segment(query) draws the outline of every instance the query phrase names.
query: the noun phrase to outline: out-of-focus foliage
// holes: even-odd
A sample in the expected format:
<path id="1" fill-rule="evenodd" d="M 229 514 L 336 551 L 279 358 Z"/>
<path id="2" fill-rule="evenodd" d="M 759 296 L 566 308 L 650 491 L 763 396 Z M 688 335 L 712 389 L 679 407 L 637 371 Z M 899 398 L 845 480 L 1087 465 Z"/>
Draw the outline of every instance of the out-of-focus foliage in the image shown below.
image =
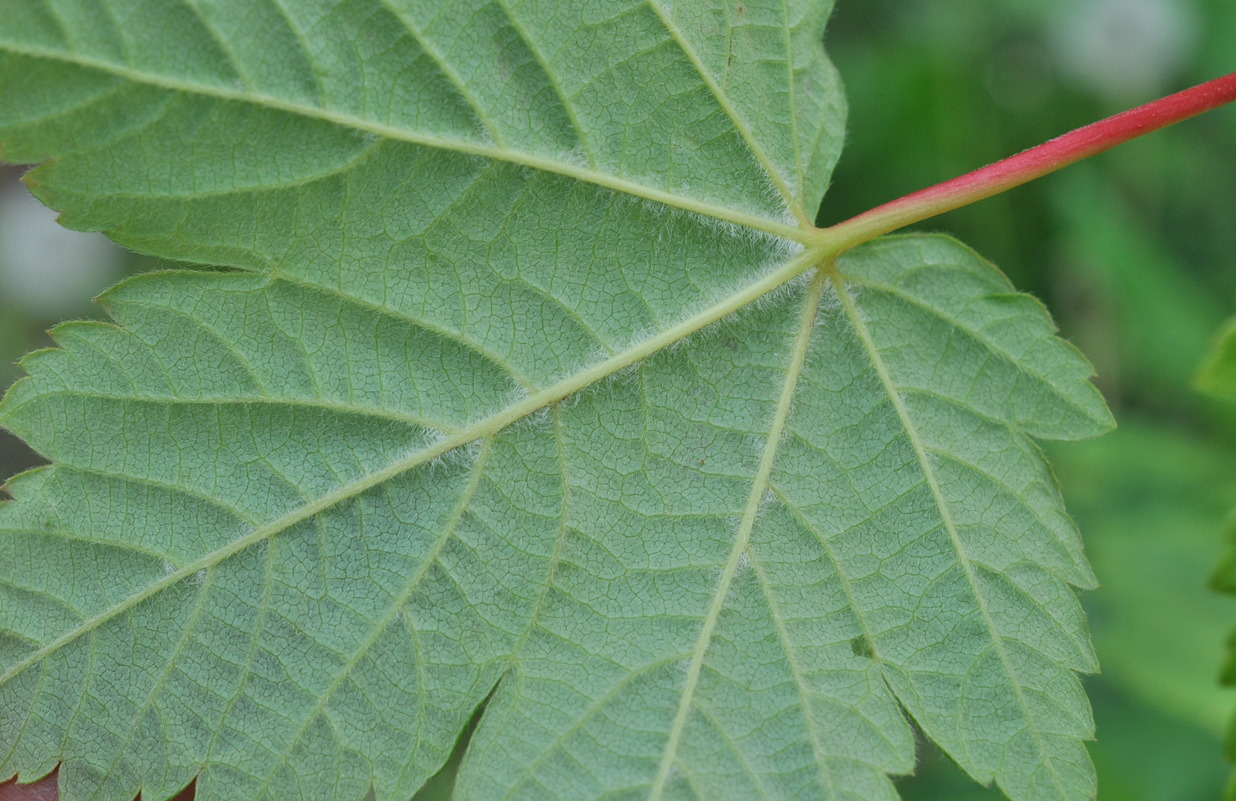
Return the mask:
<path id="1" fill-rule="evenodd" d="M 1224 324 L 1217 335 L 1197 377 L 1197 383 L 1200 388 L 1216 396 L 1230 400 L 1236 400 L 1236 317 Z M 1223 555 L 1214 574 L 1213 583 L 1216 590 L 1236 595 L 1236 509 L 1229 517 L 1227 550 Z M 1223 683 L 1236 686 L 1236 632 L 1232 632 L 1231 647 L 1222 675 Z M 1233 718 L 1228 738 L 1228 756 L 1236 762 L 1236 718 Z M 1236 799 L 1236 773 L 1228 787 L 1228 799 Z"/>
<path id="2" fill-rule="evenodd" d="M 1121 428 L 1098 441 L 1053 448 L 1051 457 L 1071 510 L 1080 525 L 1102 587 L 1084 595 L 1103 672 L 1089 681 L 1099 740 L 1090 747 L 1099 773 L 1100 800 L 1213 801 L 1225 779 L 1221 723 L 1233 707 L 1234 693 L 1217 687 L 1224 641 L 1236 615 L 1236 605 L 1206 587 L 1222 546 L 1222 519 L 1236 497 L 1236 409 L 1196 393 L 1188 380 L 1236 295 L 1236 227 L 1230 222 L 1236 202 L 1236 109 L 1227 108 L 1127 145 L 1020 189 L 931 221 L 922 227 L 953 232 L 1000 265 L 1018 286 L 1044 298 L 1067 336 L 1092 360 Z M 840 5 L 829 31 L 828 46 L 853 98 L 880 97 L 880 103 L 852 102 L 849 140 L 819 219 L 824 224 L 1008 155 L 1105 115 L 1232 70 L 1230 32 L 1236 29 L 1236 4 L 1223 0 L 1004 0 L 979 4 L 967 0 L 875 0 Z M 914 801 L 962 801 L 1000 798 L 996 791 L 975 790 L 943 756 L 927 755 L 900 790 Z"/>
<path id="3" fill-rule="evenodd" d="M 1103 588 L 1085 595 L 1104 672 L 1089 682 L 1100 738 L 1091 748 L 1099 771 L 1101 800 L 1213 801 L 1224 779 L 1221 722 L 1232 706 L 1232 693 L 1217 688 L 1223 641 L 1236 607 L 1205 590 L 1221 546 L 1220 519 L 1236 501 L 1236 411 L 1191 392 L 1187 378 L 1236 296 L 1236 227 L 1230 223 L 1236 192 L 1236 109 L 1227 108 L 1129 145 L 1060 174 L 921 226 L 954 233 L 1005 269 L 1017 285 L 1047 300 L 1063 330 L 1092 360 L 1122 428 L 1100 441 L 1057 448 L 1051 453 L 1072 511 L 1078 517 Z M 886 200 L 992 161 L 1127 106 L 1232 70 L 1231 31 L 1236 30 L 1236 3 L 1220 0 L 866 0 L 841 4 L 829 30 L 829 47 L 852 96 L 849 140 L 819 221 L 830 224 Z M 62 305 L 41 311 L 10 284 L 0 285 L 0 386 L 17 377 L 10 364 L 20 354 L 45 343 L 42 330 L 59 318 L 93 313 L 81 303 L 94 289 L 47 276 L 62 292 Z M 998 798 L 998 792 L 975 790 L 943 756 L 927 754 L 916 777 L 900 783 L 905 797 L 922 801 Z M 30 454 L 0 433 L 0 476 L 29 464 Z M 114 250 L 95 242 L 97 263 L 98 289 L 116 277 L 106 266 Z M 0 231 L 0 262 L 9 257 L 10 237 Z"/>

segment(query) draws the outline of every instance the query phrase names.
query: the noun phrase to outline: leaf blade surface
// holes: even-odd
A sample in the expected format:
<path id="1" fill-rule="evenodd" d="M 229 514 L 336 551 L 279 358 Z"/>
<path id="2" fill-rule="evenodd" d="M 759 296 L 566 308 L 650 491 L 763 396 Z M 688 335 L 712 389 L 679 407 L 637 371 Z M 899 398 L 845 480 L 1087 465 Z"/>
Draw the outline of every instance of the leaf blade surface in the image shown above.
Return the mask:
<path id="1" fill-rule="evenodd" d="M 934 238 L 890 239 L 830 262 L 798 245 L 840 147 L 842 100 L 819 41 L 827 9 L 808 4 L 514 3 L 106 3 L 87 9 L 28 1 L 0 34 L 0 135 L 10 159 L 57 159 L 31 175 L 37 191 L 72 223 L 153 253 L 238 271 L 156 274 L 129 281 L 103 298 L 117 325 L 67 324 L 0 405 L 0 418 L 55 463 L 11 482 L 16 501 L 3 507 L 1 742 L 13 743 L 1 769 L 37 775 L 61 759 L 65 798 L 168 797 L 196 775 L 201 797 L 407 797 L 439 767 L 475 708 L 493 692 L 460 775 L 460 797 L 895 798 L 889 777 L 913 768 L 913 740 L 901 706 L 972 774 L 1024 799 L 1088 794 L 1088 711 L 1071 671 L 1094 669 L 1070 588 L 1093 581 L 1042 458 L 1026 436 L 1073 438 L 1101 432 L 1108 419 L 1082 359 L 1054 339 L 1046 314 L 963 248 Z M 37 564 L 69 564 L 72 578 L 57 584 Z"/>

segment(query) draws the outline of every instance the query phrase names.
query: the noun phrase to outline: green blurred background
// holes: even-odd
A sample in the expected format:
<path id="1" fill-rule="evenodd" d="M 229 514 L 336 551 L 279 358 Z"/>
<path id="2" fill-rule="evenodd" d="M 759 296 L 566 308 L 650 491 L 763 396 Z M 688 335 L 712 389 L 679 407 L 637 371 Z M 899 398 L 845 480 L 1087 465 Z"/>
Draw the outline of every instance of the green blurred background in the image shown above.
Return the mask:
<path id="1" fill-rule="evenodd" d="M 1086 680 L 1095 706 L 1099 740 L 1091 746 L 1100 776 L 1100 799 L 1128 801 L 1216 801 L 1226 778 L 1221 736 L 1236 695 L 1216 685 L 1224 642 L 1236 616 L 1236 602 L 1210 594 L 1206 583 L 1221 549 L 1221 521 L 1236 502 L 1236 406 L 1206 399 L 1189 387 L 1212 333 L 1236 305 L 1236 108 L 1226 108 L 1131 144 L 1026 187 L 931 221 L 919 229 L 951 232 L 1002 267 L 1017 286 L 1046 300 L 1065 335 L 1090 356 L 1121 429 L 1094 443 L 1051 445 L 1048 449 L 1103 586 L 1084 596 L 1104 673 Z M 889 199 L 977 167 L 1114 112 L 1236 69 L 1236 3 L 1231 0 L 839 0 L 827 44 L 846 81 L 851 107 L 849 142 L 818 221 L 828 225 Z M 21 353 L 50 344 L 43 330 L 62 318 L 98 315 L 88 298 L 129 272 L 159 264 L 121 251 L 97 236 L 64 232 L 23 191 L 18 170 L 0 168 L 0 387 L 21 375 L 13 362 Z M 900 782 L 904 795 L 914 801 L 966 801 L 1001 797 L 966 780 L 948 759 L 924 745 L 918 774 Z M 38 463 L 34 455 L 0 431 L 0 477 Z"/>

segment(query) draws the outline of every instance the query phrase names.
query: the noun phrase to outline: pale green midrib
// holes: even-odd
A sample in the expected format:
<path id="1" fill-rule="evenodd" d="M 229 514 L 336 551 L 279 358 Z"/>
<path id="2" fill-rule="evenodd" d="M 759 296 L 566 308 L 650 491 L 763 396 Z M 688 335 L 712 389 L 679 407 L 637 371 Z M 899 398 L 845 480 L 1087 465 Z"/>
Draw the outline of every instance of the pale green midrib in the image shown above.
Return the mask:
<path id="1" fill-rule="evenodd" d="M 788 2 L 784 0 L 781 1 L 783 35 L 786 55 L 787 92 L 789 100 L 789 124 L 797 184 L 797 197 L 806 198 L 805 186 L 807 166 L 803 162 L 801 144 L 799 140 L 799 126 L 797 116 L 797 94 L 794 75 L 793 42 Z"/>
<path id="2" fill-rule="evenodd" d="M 861 315 L 858 311 L 840 276 L 835 276 L 832 281 L 847 318 L 863 346 L 912 448 L 942 522 L 967 581 L 995 651 L 1008 678 L 1028 731 L 1032 734 L 1036 747 L 1052 777 L 1053 783 L 1063 799 L 1068 795 L 1031 713 L 1016 672 L 1012 665 L 1000 633 L 976 578 L 973 565 L 967 554 L 953 519 L 951 508 L 943 495 L 921 438 Z M 998 776 L 1000 768 L 992 770 Z"/>
<path id="3" fill-rule="evenodd" d="M 662 801 L 666 784 L 678 756 L 678 752 L 703 668 L 704 658 L 710 646 L 734 578 L 743 557 L 747 551 L 763 497 L 769 486 L 769 481 L 809 345 L 824 286 L 830 272 L 822 267 L 817 267 L 817 272 L 804 296 L 803 307 L 778 401 L 773 413 L 762 455 L 752 482 L 752 486 L 730 554 L 721 575 L 695 644 L 677 710 L 669 731 L 656 776 L 649 792 L 648 801 Z"/>
<path id="4" fill-rule="evenodd" d="M 492 446 L 492 437 L 486 437 L 471 471 L 469 480 L 445 527 L 397 597 L 392 601 L 383 617 L 371 627 L 369 633 L 356 648 L 345 664 L 340 667 L 333 680 L 318 696 L 314 705 L 284 750 L 267 769 L 267 778 L 253 795 L 261 799 L 280 769 L 286 764 L 296 747 L 309 731 L 311 725 L 323 711 L 343 683 L 401 613 L 424 577 L 437 562 L 445 546 L 454 535 L 483 478 Z"/>
<path id="5" fill-rule="evenodd" d="M 813 227 L 801 203 L 781 174 L 727 95 L 704 65 L 682 31 L 661 4 L 660 0 L 646 0 L 649 7 L 660 20 L 671 37 L 713 95 L 758 163 L 802 227 L 808 229 Z"/>
<path id="6" fill-rule="evenodd" d="M 386 467 L 361 477 L 254 530 L 248 535 L 181 567 L 138 593 L 84 621 L 82 626 L 67 632 L 13 665 L 0 676 L 0 686 L 58 649 L 97 628 L 104 623 L 198 572 L 213 566 L 336 505 L 460 447 L 492 434 L 606 378 L 693 334 L 708 325 L 743 308 L 804 272 L 819 258 L 819 254 L 809 249 L 730 296 L 664 331 L 547 388 L 534 393 Z"/>
<path id="7" fill-rule="evenodd" d="M 807 244 L 819 239 L 808 222 L 793 226 L 757 215 L 715 205 L 679 195 L 598 171 L 545 157 L 488 144 L 425 134 L 361 119 L 348 114 L 330 111 L 283 100 L 271 96 L 194 83 L 146 73 L 91 57 L 0 41 L 0 49 L 24 57 L 54 61 L 110 74 L 127 80 L 170 90 L 248 104 L 322 121 L 392 140 L 515 164 L 589 183 L 618 192 Z"/>

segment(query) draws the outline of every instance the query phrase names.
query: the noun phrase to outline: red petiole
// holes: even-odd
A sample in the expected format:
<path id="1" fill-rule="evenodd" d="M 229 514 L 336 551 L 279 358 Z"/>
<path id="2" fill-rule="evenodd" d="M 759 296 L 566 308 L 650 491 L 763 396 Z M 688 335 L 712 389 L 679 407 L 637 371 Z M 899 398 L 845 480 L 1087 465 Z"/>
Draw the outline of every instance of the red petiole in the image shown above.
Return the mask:
<path id="1" fill-rule="evenodd" d="M 1236 71 L 1224 76 L 1085 126 L 998 162 L 884 204 L 819 232 L 820 240 L 828 249 L 842 250 L 880 235 L 1002 192 L 1135 138 L 1236 100 Z"/>

